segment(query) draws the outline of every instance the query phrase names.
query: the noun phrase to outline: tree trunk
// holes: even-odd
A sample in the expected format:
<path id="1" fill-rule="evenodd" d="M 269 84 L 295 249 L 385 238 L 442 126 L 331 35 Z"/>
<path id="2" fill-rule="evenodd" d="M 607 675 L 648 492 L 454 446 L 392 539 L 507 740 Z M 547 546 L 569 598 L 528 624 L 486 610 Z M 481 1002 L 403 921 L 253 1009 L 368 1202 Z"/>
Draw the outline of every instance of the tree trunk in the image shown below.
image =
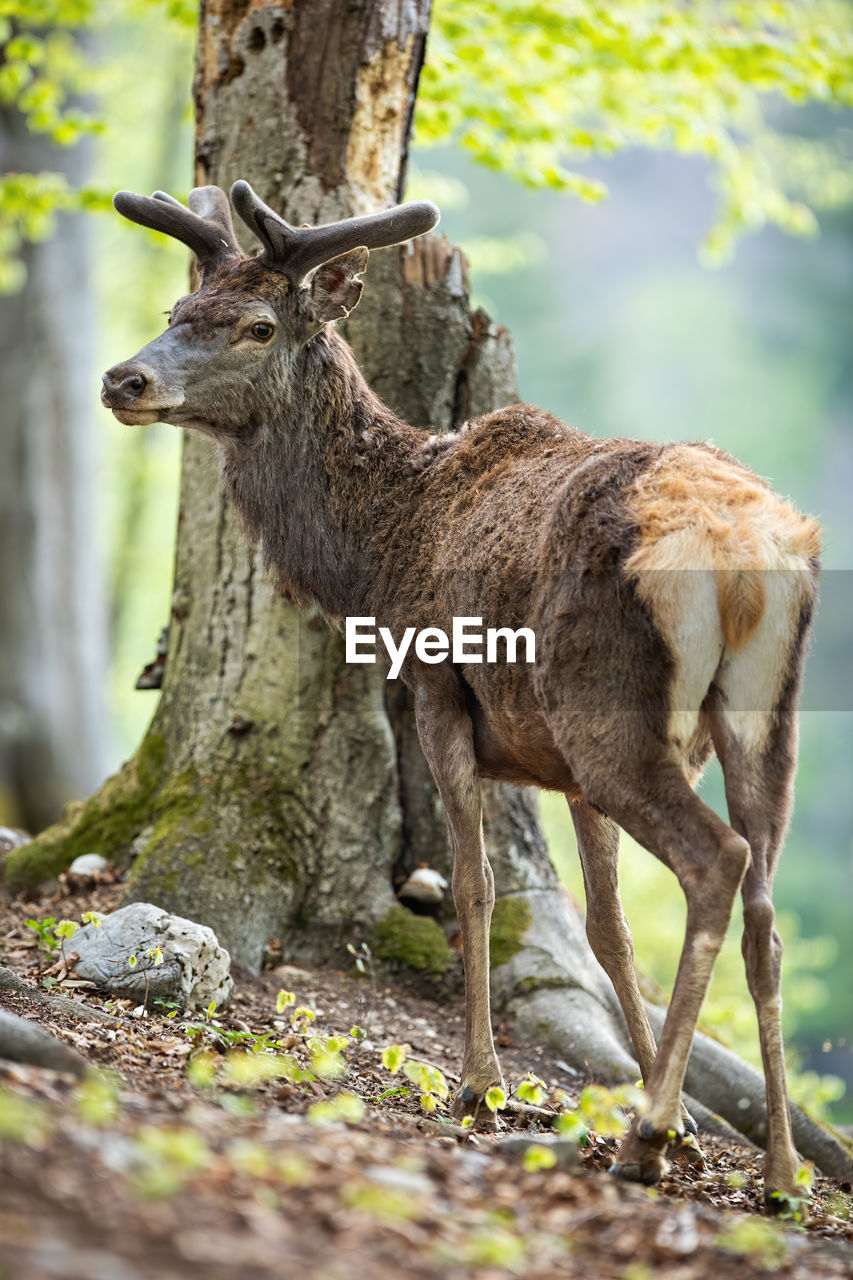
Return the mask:
<path id="1" fill-rule="evenodd" d="M 23 248 L 27 279 L 20 293 L 0 298 L 0 345 L 3 395 L 0 399 L 0 432 L 4 447 L 4 464 L 0 470 L 0 594 L 4 619 L 0 633 L 0 821 L 38 830 L 56 819 L 63 805 L 74 795 L 85 794 L 102 779 L 106 760 L 106 728 L 102 694 L 106 668 L 106 628 L 102 597 L 102 581 L 96 554 L 94 404 L 91 385 L 93 315 L 89 286 L 90 266 L 87 220 L 81 215 L 63 214 L 52 238 Z M 16 109 L 0 110 L 0 158 L 5 172 L 62 171 L 74 184 L 84 181 L 88 149 L 85 144 L 66 150 L 31 132 Z"/>
<path id="2" fill-rule="evenodd" d="M 394 901 L 394 880 L 423 860 L 447 870 L 447 839 L 438 801 L 415 735 L 409 695 L 376 667 L 345 665 L 341 637 L 271 595 L 218 492 L 216 460 L 207 441 L 190 435 L 185 441 L 173 613 L 165 681 L 157 714 L 136 758 L 91 801 L 34 846 L 10 856 L 7 879 L 20 886 L 60 866 L 83 845 L 117 856 L 133 855 L 127 897 L 152 901 L 213 926 L 239 965 L 256 971 L 271 937 L 280 939 L 285 956 L 306 961 L 334 958 L 346 942 L 369 936 L 378 958 L 403 961 L 431 972 L 433 985 L 454 960 L 438 924 L 409 914 Z M 296 0 L 294 4 L 203 2 L 196 86 L 197 127 L 196 182 L 225 186 L 242 176 L 292 222 L 321 222 L 373 210 L 400 198 L 414 96 L 428 24 L 430 0 Z M 533 793 L 505 786 L 486 786 L 487 841 L 498 887 L 493 940 L 495 999 L 526 1031 L 557 1046 L 572 1065 L 606 1081 L 634 1079 L 638 1073 L 611 987 L 587 947 L 582 924 L 547 857 Z M 347 334 L 371 386 L 404 417 L 440 430 L 518 398 L 509 335 L 469 309 L 465 261 L 446 241 L 434 236 L 373 255 L 363 302 L 348 321 Z M 762 1079 L 741 1065 L 731 1110 L 747 1094 L 760 1107 Z"/>

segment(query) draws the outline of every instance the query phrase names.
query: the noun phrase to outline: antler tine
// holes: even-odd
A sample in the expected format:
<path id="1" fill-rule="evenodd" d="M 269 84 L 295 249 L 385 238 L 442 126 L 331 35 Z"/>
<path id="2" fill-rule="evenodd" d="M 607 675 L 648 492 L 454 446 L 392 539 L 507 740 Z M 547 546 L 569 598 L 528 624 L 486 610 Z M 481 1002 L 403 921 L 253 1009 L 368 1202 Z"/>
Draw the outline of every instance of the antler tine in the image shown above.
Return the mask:
<path id="1" fill-rule="evenodd" d="M 168 193 L 158 189 L 154 191 L 153 198 L 172 205 L 174 206 L 183 207 L 177 199 Z"/>
<path id="2" fill-rule="evenodd" d="M 230 206 L 228 198 L 222 189 L 212 184 L 190 190 L 188 201 L 190 211 L 206 221 L 215 224 L 219 229 L 228 251 L 238 254 L 241 252 L 234 230 Z"/>
<path id="3" fill-rule="evenodd" d="M 237 181 L 231 189 L 231 200 L 238 215 L 263 242 L 265 258 L 270 266 L 286 274 L 293 283 L 300 284 L 312 269 L 355 247 L 380 248 L 403 242 L 430 231 L 438 222 L 441 214 L 431 201 L 410 202 L 376 214 L 346 220 L 318 227 L 294 228 L 259 199 L 246 181 Z"/>
<path id="4" fill-rule="evenodd" d="M 203 208 L 210 216 L 200 216 L 199 212 L 190 210 L 163 192 L 157 192 L 153 198 L 126 191 L 118 191 L 113 198 L 113 204 L 119 213 L 138 224 L 164 233 L 182 242 L 196 255 L 200 268 L 205 269 L 224 257 L 239 253 L 224 193 L 220 191 L 221 202 L 206 194 L 195 202 L 198 210 Z M 199 188 L 199 192 L 212 192 L 216 188 Z"/>

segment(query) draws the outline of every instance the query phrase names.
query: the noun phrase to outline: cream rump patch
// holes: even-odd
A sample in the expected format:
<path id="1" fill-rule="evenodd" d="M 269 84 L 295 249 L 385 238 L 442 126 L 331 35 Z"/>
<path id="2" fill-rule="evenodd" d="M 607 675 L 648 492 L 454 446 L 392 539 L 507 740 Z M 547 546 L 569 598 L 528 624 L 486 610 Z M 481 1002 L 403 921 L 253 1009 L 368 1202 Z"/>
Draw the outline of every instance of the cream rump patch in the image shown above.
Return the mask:
<path id="1" fill-rule="evenodd" d="M 676 445 L 665 449 L 629 490 L 626 503 L 640 525 L 640 543 L 625 565 L 678 662 L 671 696 L 670 734 L 677 746 L 686 750 L 698 724 L 699 708 L 715 676 L 730 705 L 730 718 L 738 737 L 757 746 L 766 734 L 767 718 L 779 696 L 799 611 L 814 589 L 813 567 L 820 550 L 818 525 L 775 494 L 764 481 L 716 449 L 703 445 Z"/>

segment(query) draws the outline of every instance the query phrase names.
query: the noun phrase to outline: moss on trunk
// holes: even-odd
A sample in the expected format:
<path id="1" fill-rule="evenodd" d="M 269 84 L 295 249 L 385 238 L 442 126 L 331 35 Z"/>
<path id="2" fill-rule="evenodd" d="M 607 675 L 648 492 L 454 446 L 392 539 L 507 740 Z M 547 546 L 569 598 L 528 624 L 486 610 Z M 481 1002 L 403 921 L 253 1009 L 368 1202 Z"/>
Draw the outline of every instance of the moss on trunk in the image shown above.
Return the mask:
<path id="1" fill-rule="evenodd" d="M 372 941 L 374 953 L 381 960 L 404 966 L 414 970 L 440 976 L 447 972 L 454 964 L 454 955 L 440 926 L 430 917 L 416 915 L 398 904 L 394 904 L 388 913 L 374 927 Z"/>
<path id="2" fill-rule="evenodd" d="M 505 896 L 497 898 L 493 912 L 490 931 L 490 961 L 493 968 L 507 963 L 522 950 L 524 936 L 532 920 L 532 912 L 528 899 L 522 896 Z"/>
<path id="3" fill-rule="evenodd" d="M 152 820 L 165 771 L 166 745 L 163 736 L 156 732 L 149 732 L 136 755 L 116 774 L 109 778 L 87 802 L 73 802 L 67 806 L 60 821 L 49 828 L 29 844 L 11 853 L 6 860 L 5 879 L 8 887 L 14 890 L 29 890 L 45 880 L 58 875 L 80 854 L 97 852 L 117 863 L 127 860 L 133 841 Z"/>

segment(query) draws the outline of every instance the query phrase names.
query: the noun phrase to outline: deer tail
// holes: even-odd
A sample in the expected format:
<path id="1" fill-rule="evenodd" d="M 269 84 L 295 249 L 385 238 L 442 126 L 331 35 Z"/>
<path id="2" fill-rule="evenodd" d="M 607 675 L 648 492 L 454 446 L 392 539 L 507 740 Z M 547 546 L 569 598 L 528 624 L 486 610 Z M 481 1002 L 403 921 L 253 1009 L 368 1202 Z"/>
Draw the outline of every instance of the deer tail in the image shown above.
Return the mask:
<path id="1" fill-rule="evenodd" d="M 726 643 L 734 652 L 740 650 L 755 630 L 763 617 L 766 603 L 766 589 L 762 572 L 758 569 L 720 569 L 717 575 L 717 601 L 720 620 Z"/>

